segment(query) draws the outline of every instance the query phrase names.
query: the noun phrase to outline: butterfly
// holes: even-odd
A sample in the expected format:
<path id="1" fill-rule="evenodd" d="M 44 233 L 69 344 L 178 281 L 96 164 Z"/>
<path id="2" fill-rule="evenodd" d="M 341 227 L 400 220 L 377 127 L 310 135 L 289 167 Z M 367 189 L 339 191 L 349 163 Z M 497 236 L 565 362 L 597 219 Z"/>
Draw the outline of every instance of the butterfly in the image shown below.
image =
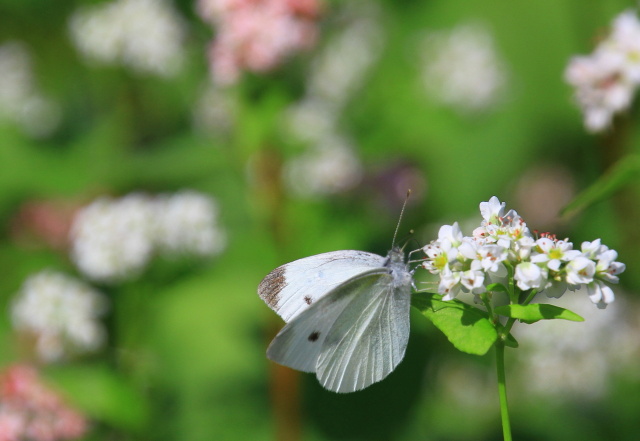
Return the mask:
<path id="1" fill-rule="evenodd" d="M 268 358 L 282 365 L 305 372 L 315 373 L 322 386 L 331 391 L 342 393 L 358 391 L 380 381 L 390 374 L 403 359 L 409 338 L 410 301 L 413 284 L 413 274 L 405 260 L 404 252 L 395 246 L 386 257 L 364 251 L 348 250 L 329 252 L 300 259 L 281 266 L 270 272 L 258 286 L 258 295 L 285 320 L 286 324 L 273 340 L 267 350 Z"/>

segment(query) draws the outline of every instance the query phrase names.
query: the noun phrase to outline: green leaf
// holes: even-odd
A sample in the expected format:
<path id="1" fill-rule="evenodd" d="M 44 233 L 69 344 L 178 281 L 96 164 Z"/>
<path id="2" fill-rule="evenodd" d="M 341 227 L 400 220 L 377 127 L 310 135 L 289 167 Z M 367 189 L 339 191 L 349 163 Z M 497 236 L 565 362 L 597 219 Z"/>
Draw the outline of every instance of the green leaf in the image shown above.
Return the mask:
<path id="1" fill-rule="evenodd" d="M 571 311 L 557 306 L 546 304 L 531 304 L 527 305 L 506 305 L 495 308 L 493 312 L 508 317 L 515 318 L 528 323 L 533 323 L 540 320 L 561 319 L 573 321 L 585 321 L 582 317 Z"/>
<path id="2" fill-rule="evenodd" d="M 513 336 L 511 333 L 509 333 L 504 340 L 504 342 L 505 346 L 513 348 L 517 348 L 519 347 L 519 343 L 518 342 Z"/>
<path id="3" fill-rule="evenodd" d="M 45 373 L 47 379 L 54 386 L 61 390 L 71 403 L 92 418 L 122 429 L 133 430 L 140 430 L 144 428 L 148 415 L 148 404 L 138 392 L 128 383 L 104 365 L 84 365 L 80 366 L 67 366 L 48 369 Z"/>
<path id="4" fill-rule="evenodd" d="M 476 355 L 484 355 L 492 347 L 498 336 L 495 328 L 488 318 L 485 312 L 472 306 L 454 299 L 450 301 L 442 301 L 440 295 L 428 293 L 417 293 L 412 296 L 412 306 L 416 307 L 424 315 L 439 329 L 443 332 L 451 343 L 460 351 Z"/>
<path id="5" fill-rule="evenodd" d="M 605 173 L 586 189 L 579 194 L 566 206 L 561 211 L 561 216 L 567 218 L 572 216 L 592 205 L 605 199 L 625 185 L 631 180 L 636 178 L 640 173 L 640 156 L 636 155 L 630 155 L 622 158 Z"/>
<path id="6" fill-rule="evenodd" d="M 486 288 L 487 291 L 499 292 L 503 292 L 508 293 L 508 291 L 506 287 L 503 284 L 499 283 L 495 283 L 488 285 Z"/>

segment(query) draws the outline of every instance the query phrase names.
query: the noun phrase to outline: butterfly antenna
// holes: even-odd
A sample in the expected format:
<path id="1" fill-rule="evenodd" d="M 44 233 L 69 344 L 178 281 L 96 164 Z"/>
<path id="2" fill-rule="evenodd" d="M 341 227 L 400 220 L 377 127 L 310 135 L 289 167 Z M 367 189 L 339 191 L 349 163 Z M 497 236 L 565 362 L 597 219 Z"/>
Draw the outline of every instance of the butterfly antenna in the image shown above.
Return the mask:
<path id="1" fill-rule="evenodd" d="M 392 249 L 394 248 L 398 231 L 399 231 L 399 229 L 407 202 L 411 194 L 411 189 L 408 189 L 401 211 L 397 225 L 395 231 L 393 238 L 392 245 Z"/>

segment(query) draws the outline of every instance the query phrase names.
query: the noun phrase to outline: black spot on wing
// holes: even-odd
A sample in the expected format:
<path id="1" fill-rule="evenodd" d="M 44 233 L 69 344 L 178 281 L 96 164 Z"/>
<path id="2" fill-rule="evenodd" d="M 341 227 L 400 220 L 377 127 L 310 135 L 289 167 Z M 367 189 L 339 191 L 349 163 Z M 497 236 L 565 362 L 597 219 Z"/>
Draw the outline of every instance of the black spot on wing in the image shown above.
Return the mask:
<path id="1" fill-rule="evenodd" d="M 313 301 L 311 297 L 309 296 L 305 296 L 304 298 L 304 302 L 305 301 L 307 305 L 311 305 L 312 301 Z"/>
<path id="2" fill-rule="evenodd" d="M 281 291 L 287 286 L 285 275 L 285 267 L 281 266 L 269 273 L 260 283 L 258 287 L 258 294 L 273 310 L 277 309 Z"/>
<path id="3" fill-rule="evenodd" d="M 310 342 L 314 342 L 317 341 L 320 335 L 321 334 L 317 331 L 313 331 L 308 337 L 308 339 Z"/>

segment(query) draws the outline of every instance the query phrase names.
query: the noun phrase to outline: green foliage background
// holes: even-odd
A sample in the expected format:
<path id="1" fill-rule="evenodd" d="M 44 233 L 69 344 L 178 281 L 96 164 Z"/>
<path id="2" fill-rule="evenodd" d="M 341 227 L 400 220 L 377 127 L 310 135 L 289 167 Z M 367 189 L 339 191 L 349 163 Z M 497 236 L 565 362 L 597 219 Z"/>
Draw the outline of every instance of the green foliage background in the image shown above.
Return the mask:
<path id="1" fill-rule="evenodd" d="M 31 49 L 37 82 L 45 94 L 62 104 L 63 124 L 51 137 L 35 141 L 10 124 L 0 123 L 0 311 L 0 364 L 21 360 L 7 314 L 9 302 L 29 274 L 50 267 L 77 274 L 67 256 L 35 240 L 24 242 L 12 235 L 20 205 L 31 200 L 88 201 L 100 194 L 122 195 L 132 191 L 165 192 L 190 187 L 217 198 L 230 245 L 221 256 L 205 263 L 156 262 L 140 279 L 115 288 L 101 287 L 112 299 L 110 347 L 94 357 L 46 368 L 46 376 L 97 422 L 87 439 L 220 440 L 488 440 L 501 439 L 497 397 L 491 378 L 491 358 L 457 354 L 443 336 L 416 311 L 412 312 L 412 334 L 405 361 L 387 380 L 355 395 L 336 395 L 321 389 L 312 375 L 283 374 L 270 364 L 263 353 L 281 322 L 256 295 L 256 286 L 268 271 L 289 260 L 336 249 L 360 249 L 384 254 L 390 245 L 399 210 L 397 202 L 387 205 L 374 176 L 388 164 L 403 160 L 420 171 L 429 189 L 409 207 L 401 229 L 416 228 L 418 243 L 431 240 L 438 225 L 477 216 L 478 203 L 496 195 L 514 209 L 515 182 L 530 167 L 564 166 L 583 190 L 598 179 L 612 163 L 640 148 L 637 125 L 631 124 L 623 143 L 614 149 L 605 136 L 588 136 L 562 74 L 570 56 L 589 53 L 614 16 L 636 2 L 619 0 L 542 0 L 526 2 L 442 0 L 378 0 L 386 42 L 383 54 L 349 104 L 339 124 L 353 137 L 370 179 L 348 193 L 311 200 L 298 199 L 258 178 L 254 168 L 295 156 L 298 150 L 279 133 L 278 119 L 288 104 L 299 98 L 312 53 L 297 58 L 266 77 L 248 76 L 233 91 L 241 109 L 232 134 L 212 137 L 192 129 L 192 110 L 208 75 L 204 51 L 213 33 L 195 15 L 193 1 L 174 2 L 189 26 L 187 69 L 173 80 L 139 75 L 122 68 L 86 65 L 68 38 L 67 20 L 76 7 L 99 1 L 47 0 L 0 0 L 0 42 L 19 39 Z M 473 19 L 488 24 L 509 70 L 508 96 L 492 112 L 471 117 L 462 116 L 429 100 L 421 90 L 417 39 L 428 29 L 446 29 Z M 634 376 L 615 378 L 606 396 L 594 401 L 568 401 L 514 395 L 514 438 L 521 440 L 637 440 L 640 384 Z M 607 199 L 587 206 L 555 232 L 577 243 L 601 237 L 628 266 L 622 280 L 627 293 L 638 289 L 638 185 L 634 174 Z M 439 382 L 436 373 L 447 359 L 474 366 L 489 392 L 481 406 L 466 405 Z M 282 414 L 272 399 L 276 371 L 300 387 L 279 395 L 289 397 Z M 329 1 L 320 44 L 337 31 L 330 15 L 344 5 Z"/>

